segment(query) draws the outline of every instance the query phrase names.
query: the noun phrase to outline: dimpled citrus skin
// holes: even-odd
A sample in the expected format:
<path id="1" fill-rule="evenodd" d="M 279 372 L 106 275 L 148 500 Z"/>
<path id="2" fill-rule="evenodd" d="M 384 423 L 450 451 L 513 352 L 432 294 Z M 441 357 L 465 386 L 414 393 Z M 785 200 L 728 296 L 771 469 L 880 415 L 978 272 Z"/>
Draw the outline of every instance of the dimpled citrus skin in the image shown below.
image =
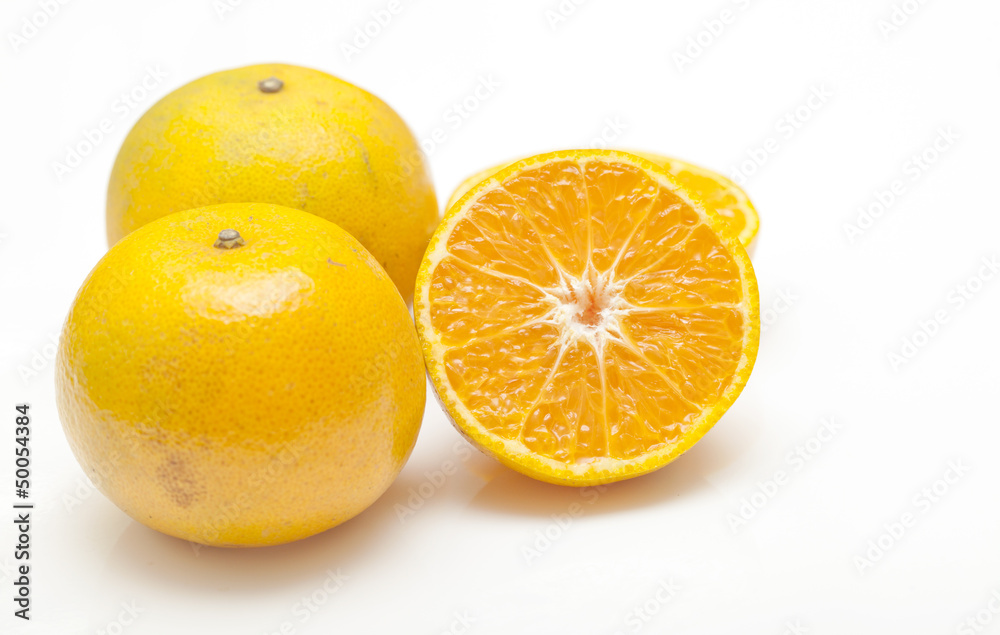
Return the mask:
<path id="1" fill-rule="evenodd" d="M 411 298 L 416 272 L 426 244 L 438 221 L 438 207 L 428 166 L 414 136 L 396 113 L 376 96 L 326 73 L 293 65 L 263 64 L 219 72 L 191 82 L 161 99 L 138 121 L 125 140 L 114 165 L 107 192 L 107 238 L 110 246 L 138 227 L 170 213 L 219 203 L 266 202 L 304 210 L 336 223 L 356 237 L 382 263 L 406 300 Z M 274 76 L 284 83 L 278 92 L 264 93 L 257 84 Z"/>
<path id="2" fill-rule="evenodd" d="M 424 368 L 415 329 L 405 304 L 383 269 L 355 239 L 330 222 L 300 211 L 267 204 L 231 204 L 176 213 L 142 227 L 115 245 L 95 267 L 77 294 L 60 339 L 56 375 L 57 403 L 68 442 L 88 476 L 115 504 L 138 521 L 167 534 L 208 545 L 252 546 L 280 544 L 315 534 L 351 518 L 373 503 L 397 476 L 415 443 L 425 404 Z M 226 250 L 212 246 L 223 229 L 237 230 L 246 244 Z"/>

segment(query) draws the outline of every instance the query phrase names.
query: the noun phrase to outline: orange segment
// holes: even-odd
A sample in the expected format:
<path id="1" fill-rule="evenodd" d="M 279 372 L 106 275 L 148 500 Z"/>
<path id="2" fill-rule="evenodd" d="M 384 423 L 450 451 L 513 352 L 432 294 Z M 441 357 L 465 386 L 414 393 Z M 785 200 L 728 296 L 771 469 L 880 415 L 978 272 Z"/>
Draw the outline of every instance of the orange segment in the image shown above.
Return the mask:
<path id="1" fill-rule="evenodd" d="M 477 339 L 448 350 L 443 358 L 449 381 L 455 390 L 466 396 L 466 405 L 482 425 L 493 433 L 508 439 L 517 438 L 523 426 L 524 412 L 537 402 L 558 359 L 559 349 L 559 330 L 552 325 L 535 323 L 486 339 Z"/>
<path id="2" fill-rule="evenodd" d="M 721 395 L 740 360 L 740 351 L 737 344 L 745 327 L 743 314 L 737 309 L 718 306 L 695 309 L 661 310 L 650 312 L 638 312 L 624 319 L 626 334 L 644 358 L 661 370 L 685 399 L 704 408 Z"/>
<path id="3" fill-rule="evenodd" d="M 652 205 L 657 199 L 658 188 L 656 183 L 641 170 L 630 166 L 594 162 L 587 165 L 586 174 L 587 195 L 590 202 L 591 226 L 591 259 L 597 271 L 607 271 L 630 239 L 635 229 L 648 214 Z"/>
<path id="4" fill-rule="evenodd" d="M 448 252 L 482 269 L 532 280 L 538 284 L 550 286 L 559 283 L 559 271 L 542 244 L 537 232 L 528 219 L 518 208 L 511 196 L 502 189 L 487 193 L 470 208 L 466 216 L 461 222 L 462 226 L 449 237 Z"/>
<path id="5" fill-rule="evenodd" d="M 676 306 L 680 300 L 674 290 L 684 294 L 686 298 L 685 304 L 696 306 L 713 302 L 736 302 L 739 298 L 739 291 L 731 282 L 739 276 L 739 270 L 724 244 L 713 233 L 711 229 L 703 224 L 693 228 L 686 227 L 690 219 L 680 218 L 678 226 L 657 228 L 660 233 L 652 232 L 649 240 L 634 240 L 616 271 L 628 281 L 623 290 L 625 297 L 641 306 Z M 660 219 L 650 220 L 650 225 L 662 223 Z M 669 304 L 657 304 L 658 300 L 667 300 Z"/>
<path id="6" fill-rule="evenodd" d="M 622 249 L 617 259 L 615 273 L 620 279 L 628 280 L 652 267 L 665 258 L 675 254 L 678 248 L 700 248 L 699 243 L 685 244 L 686 240 L 701 219 L 695 211 L 681 200 L 677 194 L 665 187 L 661 187 L 649 212 L 635 231 L 632 238 Z"/>
<path id="7" fill-rule="evenodd" d="M 467 342 L 474 338 L 488 337 L 538 319 L 549 312 L 544 293 L 528 281 L 511 276 L 502 276 L 494 274 L 453 257 L 449 257 L 440 263 L 429 296 L 433 305 L 432 318 L 434 327 L 442 332 L 449 343 L 459 344 Z"/>
<path id="8" fill-rule="evenodd" d="M 522 427 L 520 441 L 531 452 L 558 460 L 570 462 L 607 454 L 604 430 L 605 424 L 599 366 L 595 350 L 581 341 L 563 346 L 559 365 L 547 382 L 538 402 L 527 413 Z"/>
<path id="9" fill-rule="evenodd" d="M 613 360 L 606 369 L 608 411 L 611 422 L 610 431 L 613 442 L 610 449 L 613 456 L 632 458 L 645 451 L 674 442 L 681 433 L 682 424 L 689 421 L 697 412 L 696 407 L 686 401 L 671 380 L 632 346 L 610 343 L 608 359 Z M 677 421 L 665 424 L 659 420 L 662 412 L 670 412 Z"/>
<path id="10" fill-rule="evenodd" d="M 503 183 L 503 188 L 514 200 L 523 214 L 527 216 L 558 265 L 563 271 L 577 276 L 581 275 L 588 259 L 589 245 L 589 225 L 590 215 L 587 194 L 580 165 L 569 161 L 557 161 L 510 175 Z"/>
<path id="11" fill-rule="evenodd" d="M 759 325 L 756 283 L 747 253 L 738 240 L 727 235 L 722 218 L 697 203 L 658 165 L 622 151 L 562 151 L 523 160 L 485 178 L 446 214 L 427 251 L 419 274 L 414 310 L 432 383 L 456 426 L 478 446 L 512 468 L 547 482 L 582 485 L 620 480 L 661 468 L 695 443 L 731 405 L 747 381 L 756 354 Z"/>

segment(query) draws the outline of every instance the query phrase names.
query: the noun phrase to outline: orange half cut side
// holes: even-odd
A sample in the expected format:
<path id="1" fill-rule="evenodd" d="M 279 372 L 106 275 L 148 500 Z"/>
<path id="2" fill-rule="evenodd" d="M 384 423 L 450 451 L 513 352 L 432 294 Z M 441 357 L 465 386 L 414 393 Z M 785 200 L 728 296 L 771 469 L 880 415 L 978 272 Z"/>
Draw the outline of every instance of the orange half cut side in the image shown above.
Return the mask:
<path id="1" fill-rule="evenodd" d="M 451 207 L 432 239 L 419 271 L 414 311 L 431 380 L 440 400 L 458 429 L 473 443 L 511 468 L 546 482 L 584 486 L 626 479 L 660 468 L 694 445 L 732 404 L 747 381 L 756 356 L 759 333 L 759 310 L 756 280 L 744 246 L 725 232 L 723 219 L 690 198 L 665 169 L 638 156 L 608 149 L 548 153 L 519 161 L 482 180 Z"/>

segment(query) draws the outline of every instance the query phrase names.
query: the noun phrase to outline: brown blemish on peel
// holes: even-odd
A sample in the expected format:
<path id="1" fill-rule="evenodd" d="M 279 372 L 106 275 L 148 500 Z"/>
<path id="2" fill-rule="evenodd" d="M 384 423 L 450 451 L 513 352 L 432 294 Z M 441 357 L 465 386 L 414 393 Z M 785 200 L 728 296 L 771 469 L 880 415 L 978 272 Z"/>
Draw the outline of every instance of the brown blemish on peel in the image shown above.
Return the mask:
<path id="1" fill-rule="evenodd" d="M 186 461 L 176 456 L 172 456 L 157 469 L 156 475 L 158 480 L 172 501 L 182 508 L 187 508 L 194 504 L 201 496 L 202 492 L 194 472 Z"/>

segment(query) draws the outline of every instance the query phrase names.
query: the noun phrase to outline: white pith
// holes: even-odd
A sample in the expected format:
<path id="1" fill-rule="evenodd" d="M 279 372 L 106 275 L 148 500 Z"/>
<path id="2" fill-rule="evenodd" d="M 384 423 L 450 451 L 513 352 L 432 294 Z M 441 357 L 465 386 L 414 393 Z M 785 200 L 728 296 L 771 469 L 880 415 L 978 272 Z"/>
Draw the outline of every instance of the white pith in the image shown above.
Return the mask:
<path id="1" fill-rule="evenodd" d="M 612 271 L 599 272 L 589 264 L 583 276 L 576 278 L 563 273 L 563 283 L 559 289 L 549 289 L 545 299 L 552 304 L 552 310 L 538 322 L 549 323 L 557 327 L 560 333 L 559 347 L 563 348 L 579 341 L 587 342 L 600 358 L 608 341 L 616 341 L 624 345 L 628 345 L 621 329 L 621 319 L 637 308 L 623 297 L 622 291 L 627 281 L 614 280 Z M 593 312 L 593 318 L 588 317 Z"/>

